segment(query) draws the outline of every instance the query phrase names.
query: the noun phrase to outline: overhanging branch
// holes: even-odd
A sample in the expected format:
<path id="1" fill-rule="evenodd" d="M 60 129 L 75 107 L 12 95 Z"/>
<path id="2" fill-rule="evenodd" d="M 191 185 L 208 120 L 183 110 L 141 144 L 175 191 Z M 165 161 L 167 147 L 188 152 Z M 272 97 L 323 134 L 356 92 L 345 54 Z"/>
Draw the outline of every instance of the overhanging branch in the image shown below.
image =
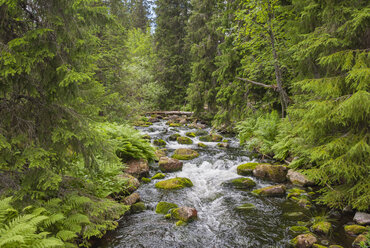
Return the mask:
<path id="1" fill-rule="evenodd" d="M 277 88 L 277 85 L 269 85 L 258 82 L 248 79 L 244 78 L 237 77 L 235 78 L 243 81 L 244 81 L 260 86 L 267 88 L 270 88 L 274 90 L 277 90 L 278 86 Z"/>

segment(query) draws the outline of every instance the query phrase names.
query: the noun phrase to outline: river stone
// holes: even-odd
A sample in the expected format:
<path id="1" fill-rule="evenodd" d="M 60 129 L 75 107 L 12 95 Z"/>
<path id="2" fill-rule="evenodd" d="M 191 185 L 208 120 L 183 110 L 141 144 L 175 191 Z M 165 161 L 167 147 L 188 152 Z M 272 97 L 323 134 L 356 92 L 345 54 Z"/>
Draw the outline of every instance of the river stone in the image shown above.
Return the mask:
<path id="1" fill-rule="evenodd" d="M 166 157 L 167 151 L 167 149 L 158 149 L 160 150 L 156 150 L 155 153 L 156 157 L 156 161 L 159 161 L 161 157 Z"/>
<path id="2" fill-rule="evenodd" d="M 164 202 L 159 202 L 156 207 L 155 213 L 156 211 L 156 213 L 166 215 L 169 211 L 170 210 L 174 208 L 178 208 L 178 205 L 174 203 Z"/>
<path id="3" fill-rule="evenodd" d="M 312 226 L 311 228 L 313 232 L 321 234 L 323 234 L 327 235 L 329 232 L 332 226 L 333 225 L 329 222 L 325 221 L 321 221 L 313 225 Z"/>
<path id="4" fill-rule="evenodd" d="M 199 156 L 199 153 L 191 149 L 185 148 L 179 148 L 178 150 L 177 148 L 172 156 L 172 158 L 173 158 L 181 160 L 190 160 Z"/>
<path id="5" fill-rule="evenodd" d="M 305 187 L 314 185 L 314 182 L 308 179 L 307 176 L 306 176 L 299 172 L 295 171 L 291 169 L 289 169 L 287 175 L 287 177 L 292 184 L 297 185 L 303 186 Z"/>
<path id="6" fill-rule="evenodd" d="M 126 190 L 131 193 L 135 191 L 140 185 L 140 183 L 138 179 L 130 175 L 130 174 L 125 173 L 118 176 L 118 177 L 122 178 L 126 180 L 127 180 L 128 184 L 127 185 L 128 188 Z"/>
<path id="7" fill-rule="evenodd" d="M 142 212 L 146 210 L 146 207 L 144 203 L 142 202 L 138 202 L 132 205 L 131 206 L 130 211 L 133 213 L 137 213 Z"/>
<path id="8" fill-rule="evenodd" d="M 161 179 L 165 178 L 165 174 L 161 173 L 157 173 L 150 179 L 154 180 L 157 179 Z"/>
<path id="9" fill-rule="evenodd" d="M 367 228 L 365 226 L 357 225 L 347 225 L 343 227 L 345 228 L 344 229 L 346 233 L 352 236 L 355 236 L 363 233 L 367 231 Z"/>
<path id="10" fill-rule="evenodd" d="M 148 119 L 148 122 L 155 123 L 160 121 L 158 118 L 152 117 Z"/>
<path id="11" fill-rule="evenodd" d="M 256 184 L 252 179 L 248 178 L 235 178 L 237 179 L 233 179 L 231 182 L 234 187 L 240 189 L 248 189 L 252 188 L 257 185 Z"/>
<path id="12" fill-rule="evenodd" d="M 196 137 L 195 133 L 193 132 L 186 132 L 186 136 L 191 137 Z"/>
<path id="13" fill-rule="evenodd" d="M 168 138 L 168 140 L 172 141 L 176 141 L 178 137 L 182 136 L 178 133 L 177 133 L 170 135 Z"/>
<path id="14" fill-rule="evenodd" d="M 248 203 L 244 204 L 235 208 L 238 210 L 243 210 L 243 211 L 247 210 L 251 210 L 256 208 L 257 207 L 253 204 L 251 203 Z"/>
<path id="15" fill-rule="evenodd" d="M 192 187 L 193 185 L 193 184 L 190 179 L 186 178 L 178 177 L 170 179 L 169 179 L 157 182 L 155 185 L 156 188 L 165 189 L 181 189 L 187 187 Z"/>
<path id="16" fill-rule="evenodd" d="M 289 231 L 294 234 L 310 233 L 309 232 L 309 228 L 304 226 L 293 226 L 289 228 Z"/>
<path id="17" fill-rule="evenodd" d="M 337 245 L 330 245 L 329 248 L 345 248 L 343 246 Z"/>
<path id="18" fill-rule="evenodd" d="M 153 143 L 155 146 L 159 146 L 163 147 L 166 146 L 166 142 L 162 139 L 156 139 L 158 140 L 154 140 Z"/>
<path id="19" fill-rule="evenodd" d="M 220 148 L 229 148 L 229 144 L 227 143 L 219 143 L 216 145 Z"/>
<path id="20" fill-rule="evenodd" d="M 305 234 L 301 234 L 296 237 L 291 241 L 292 245 L 296 248 L 309 248 L 313 246 L 313 244 L 317 242 L 317 238 L 312 233 L 309 233 Z"/>
<path id="21" fill-rule="evenodd" d="M 222 137 L 221 135 L 213 134 L 209 134 L 211 135 L 207 135 L 199 137 L 199 140 L 205 142 L 221 142 L 223 138 Z"/>
<path id="22" fill-rule="evenodd" d="M 165 157 L 161 157 L 159 163 L 158 162 L 159 168 L 162 172 L 173 172 L 182 170 L 183 164 L 183 162 L 182 162 L 177 159 Z"/>
<path id="23" fill-rule="evenodd" d="M 366 236 L 363 234 L 359 235 L 358 235 L 352 244 L 352 247 L 356 248 L 365 247 L 367 246 L 361 246 L 361 243 L 364 243 L 368 241 Z"/>
<path id="24" fill-rule="evenodd" d="M 196 219 L 197 219 L 197 211 L 195 208 L 189 207 L 179 207 L 181 208 L 176 208 L 171 210 L 171 217 L 185 222 L 190 222 Z"/>
<path id="25" fill-rule="evenodd" d="M 127 168 L 123 171 L 137 178 L 148 176 L 149 172 L 149 168 L 148 163 L 145 159 L 135 159 L 127 162 Z"/>
<path id="26" fill-rule="evenodd" d="M 252 193 L 263 196 L 281 196 L 285 194 L 286 190 L 286 189 L 285 185 L 272 185 L 274 186 L 270 186 L 262 188 L 252 191 Z"/>
<path id="27" fill-rule="evenodd" d="M 356 212 L 356 213 L 353 219 L 355 222 L 362 225 L 366 225 L 370 224 L 370 215 L 369 213 L 361 212 Z"/>
<path id="28" fill-rule="evenodd" d="M 181 136 L 177 138 L 177 142 L 180 144 L 193 144 L 193 141 L 188 137 L 181 137 Z"/>
<path id="29" fill-rule="evenodd" d="M 140 201 L 140 195 L 137 193 L 132 193 L 132 194 L 124 198 L 122 202 L 126 205 L 132 205 L 137 202 Z"/>
<path id="30" fill-rule="evenodd" d="M 205 130 L 197 130 L 195 133 L 196 136 L 203 136 L 208 135 L 208 132 Z"/>
<path id="31" fill-rule="evenodd" d="M 328 247 L 320 244 L 313 244 L 312 248 L 326 248 Z"/>
<path id="32" fill-rule="evenodd" d="M 200 143 L 197 144 L 198 147 L 201 147 L 204 148 L 208 146 L 206 145 L 205 144 L 200 142 Z"/>
<path id="33" fill-rule="evenodd" d="M 244 176 L 248 176 L 253 174 L 253 170 L 255 169 L 258 164 L 259 163 L 244 163 L 246 164 L 242 164 L 237 167 L 237 174 Z"/>
<path id="34" fill-rule="evenodd" d="M 269 179 L 275 182 L 279 182 L 280 183 L 286 181 L 287 167 L 282 165 L 261 164 L 260 164 L 256 166 L 256 167 L 253 171 L 253 175 L 256 177 L 264 179 Z"/>

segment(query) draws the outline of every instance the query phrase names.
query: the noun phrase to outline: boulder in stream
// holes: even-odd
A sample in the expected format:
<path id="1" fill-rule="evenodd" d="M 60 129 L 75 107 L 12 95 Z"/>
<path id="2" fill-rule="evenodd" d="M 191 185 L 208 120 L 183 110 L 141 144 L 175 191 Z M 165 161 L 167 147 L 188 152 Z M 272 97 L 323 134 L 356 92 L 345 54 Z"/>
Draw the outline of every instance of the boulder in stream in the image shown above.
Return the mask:
<path id="1" fill-rule="evenodd" d="M 325 221 L 321 221 L 313 225 L 312 226 L 311 228 L 313 232 L 326 235 L 330 232 L 332 225 L 330 222 Z"/>
<path id="2" fill-rule="evenodd" d="M 179 133 L 175 133 L 173 134 L 168 137 L 168 140 L 172 141 L 176 141 L 178 137 L 182 137 L 181 136 Z"/>
<path id="3" fill-rule="evenodd" d="M 197 130 L 195 133 L 196 136 L 203 136 L 208 135 L 208 132 L 205 130 Z"/>
<path id="4" fill-rule="evenodd" d="M 365 226 L 357 225 L 348 225 L 344 226 L 344 228 L 345 232 L 349 235 L 354 236 L 361 234 L 367 231 L 367 228 Z"/>
<path id="5" fill-rule="evenodd" d="M 163 189 L 181 189 L 187 187 L 192 187 L 193 185 L 193 184 L 190 179 L 181 177 L 177 177 L 175 178 L 169 179 L 157 182 L 155 185 L 156 188 Z"/>
<path id="6" fill-rule="evenodd" d="M 161 179 L 165 178 L 165 174 L 161 173 L 157 173 L 150 179 L 154 180 L 157 179 Z"/>
<path id="7" fill-rule="evenodd" d="M 248 163 L 242 164 L 237 167 L 237 174 L 240 175 L 244 176 L 248 176 L 253 174 L 253 171 L 259 163 L 255 163 L 252 162 Z"/>
<path id="8" fill-rule="evenodd" d="M 292 184 L 296 185 L 305 186 L 303 187 L 310 186 L 314 185 L 314 182 L 308 179 L 307 176 L 306 176 L 299 172 L 291 169 L 289 169 L 287 175 L 287 177 Z"/>
<path id="9" fill-rule="evenodd" d="M 156 161 L 159 161 L 161 157 L 166 157 L 167 151 L 167 149 L 158 149 L 160 150 L 156 150 L 155 153 L 156 157 Z"/>
<path id="10" fill-rule="evenodd" d="M 131 206 L 130 211 L 133 213 L 137 213 L 142 212 L 146 210 L 146 207 L 144 203 L 142 202 L 138 202 L 132 205 Z"/>
<path id="11" fill-rule="evenodd" d="M 172 158 L 173 158 L 181 160 L 190 160 L 199 156 L 199 153 L 191 149 L 185 148 L 179 148 L 178 150 L 177 148 L 172 156 Z"/>
<path id="12" fill-rule="evenodd" d="M 188 137 L 183 137 L 181 136 L 177 138 L 177 142 L 180 144 L 193 144 L 193 141 Z"/>
<path id="13" fill-rule="evenodd" d="M 137 193 L 132 193 L 132 194 L 124 198 L 122 202 L 123 203 L 126 205 L 132 205 L 139 201 L 140 201 L 140 195 Z"/>
<path id="14" fill-rule="evenodd" d="M 200 142 L 200 143 L 197 144 L 197 146 L 203 148 L 207 147 L 207 145 L 205 145 L 205 144 Z"/>
<path id="15" fill-rule="evenodd" d="M 262 196 L 281 196 L 285 194 L 286 190 L 286 186 L 284 185 L 272 185 L 274 186 L 270 186 L 262 188 L 252 191 L 252 193 Z"/>
<path id="16" fill-rule="evenodd" d="M 291 239 L 291 244 L 296 248 L 309 248 L 313 246 L 313 244 L 317 242 L 317 239 L 315 235 L 311 233 L 306 233 L 308 234 L 301 234 L 296 237 L 292 240 Z"/>
<path id="17" fill-rule="evenodd" d="M 134 177 L 129 174 L 125 173 L 122 174 L 117 177 L 119 177 L 123 179 L 127 180 L 128 185 L 127 186 L 127 191 L 131 193 L 135 191 L 140 185 L 140 183 L 138 179 Z"/>
<path id="18" fill-rule="evenodd" d="M 248 178 L 235 178 L 237 179 L 233 179 L 231 182 L 234 187 L 240 189 L 248 189 L 252 188 L 256 186 L 256 184 L 252 179 Z"/>
<path id="19" fill-rule="evenodd" d="M 165 157 L 161 157 L 161 158 L 158 164 L 159 165 L 159 169 L 163 172 L 173 172 L 182 170 L 183 164 L 183 162 L 182 162 L 177 159 Z"/>
<path id="20" fill-rule="evenodd" d="M 211 135 L 207 135 L 199 137 L 199 140 L 205 142 L 221 142 L 223 139 L 221 135 L 215 134 L 209 134 Z"/>
<path id="21" fill-rule="evenodd" d="M 163 147 L 166 146 L 166 142 L 162 139 L 156 139 L 158 140 L 154 140 L 153 143 L 154 145 Z"/>
<path id="22" fill-rule="evenodd" d="M 361 225 L 366 225 L 370 224 L 370 215 L 369 213 L 361 212 L 356 212 L 356 213 L 353 219 L 355 222 Z"/>
<path id="23" fill-rule="evenodd" d="M 365 244 L 365 242 L 368 243 L 369 241 L 366 235 L 362 234 L 360 235 L 358 235 L 352 244 L 352 247 L 356 248 L 367 247 L 369 246 L 363 246 L 360 244 Z"/>
<path id="24" fill-rule="evenodd" d="M 178 208 L 178 205 L 174 203 L 166 202 L 159 202 L 156 207 L 155 213 L 156 211 L 156 213 L 166 215 L 171 209 Z"/>
<path id="25" fill-rule="evenodd" d="M 134 159 L 127 162 L 127 168 L 123 171 L 137 178 L 139 178 L 147 176 L 149 173 L 149 168 L 147 160 L 143 159 Z"/>
<path id="26" fill-rule="evenodd" d="M 197 219 L 197 211 L 195 208 L 189 207 L 179 207 L 181 208 L 176 208 L 171 210 L 171 217 L 185 222 L 190 222 L 196 219 Z"/>
<path id="27" fill-rule="evenodd" d="M 196 137 L 195 133 L 193 132 L 186 132 L 186 136 L 191 137 Z"/>
<path id="28" fill-rule="evenodd" d="M 259 163 L 253 171 L 253 175 L 258 178 L 264 179 L 268 179 L 279 183 L 286 181 L 287 170 L 288 170 L 286 166 L 282 165 L 261 164 L 260 164 Z"/>
<path id="29" fill-rule="evenodd" d="M 289 228 L 289 232 L 293 234 L 298 234 L 309 233 L 309 228 L 305 226 L 293 226 Z"/>

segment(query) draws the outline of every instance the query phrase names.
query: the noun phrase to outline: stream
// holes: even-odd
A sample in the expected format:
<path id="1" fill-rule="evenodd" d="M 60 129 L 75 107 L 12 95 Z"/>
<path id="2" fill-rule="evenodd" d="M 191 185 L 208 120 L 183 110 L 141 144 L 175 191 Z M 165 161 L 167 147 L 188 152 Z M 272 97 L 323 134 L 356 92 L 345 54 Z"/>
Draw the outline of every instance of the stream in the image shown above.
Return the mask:
<path id="1" fill-rule="evenodd" d="M 182 171 L 166 174 L 166 179 L 177 177 L 188 177 L 193 183 L 194 187 L 177 190 L 163 190 L 155 188 L 154 184 L 159 180 L 154 180 L 147 184 L 142 184 L 137 191 L 148 208 L 143 212 L 125 216 L 120 220 L 118 228 L 114 231 L 110 232 L 97 242 L 94 247 L 112 248 L 127 247 L 148 247 L 152 248 L 161 247 L 218 247 L 289 247 L 289 241 L 296 236 L 289 233 L 289 227 L 297 225 L 297 221 L 308 221 L 312 216 L 312 209 L 307 210 L 294 202 L 283 197 L 261 197 L 253 195 L 250 190 L 241 190 L 226 186 L 224 182 L 240 177 L 236 171 L 238 165 L 248 162 L 262 162 L 252 159 L 249 152 L 239 146 L 237 138 L 225 138 L 229 140 L 229 148 L 219 148 L 216 142 L 201 142 L 208 146 L 204 148 L 197 147 L 199 141 L 198 137 L 192 138 L 194 144 L 188 145 L 181 145 L 174 141 L 169 141 L 167 137 L 177 132 L 184 136 L 186 132 L 198 130 L 193 128 L 183 127 L 169 127 L 164 119 L 148 127 L 139 127 L 143 134 L 149 134 L 153 140 L 162 139 L 167 142 L 166 148 L 170 157 L 176 148 L 190 148 L 199 152 L 200 157 L 184 162 Z M 192 222 L 185 226 L 175 226 L 175 220 L 165 219 L 163 215 L 155 214 L 155 207 L 159 201 L 165 201 L 196 208 L 198 212 L 198 220 Z M 339 230 L 327 238 L 330 244 L 340 244 L 345 247 L 350 247 Z M 251 177 L 257 184 L 255 189 L 277 184 L 270 181 L 261 180 Z M 247 211 L 241 211 L 235 208 L 245 203 L 253 203 L 257 208 Z M 296 218 L 287 216 L 286 213 L 301 212 L 305 215 Z M 335 228 L 341 226 L 341 222 L 346 221 L 341 218 L 333 224 Z M 159 172 L 151 169 L 150 177 Z M 204 129 L 209 132 L 209 128 Z"/>

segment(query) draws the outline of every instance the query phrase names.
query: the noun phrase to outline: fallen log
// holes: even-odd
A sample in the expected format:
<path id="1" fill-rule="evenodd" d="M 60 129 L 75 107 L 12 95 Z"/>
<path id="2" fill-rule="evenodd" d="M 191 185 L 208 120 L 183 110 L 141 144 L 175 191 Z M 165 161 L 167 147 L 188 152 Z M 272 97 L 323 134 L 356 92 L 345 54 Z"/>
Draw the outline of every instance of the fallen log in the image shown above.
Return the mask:
<path id="1" fill-rule="evenodd" d="M 147 112 L 146 114 L 150 115 L 152 114 L 169 115 L 187 115 L 189 116 L 193 115 L 193 112 L 181 111 L 154 111 L 152 112 Z"/>

